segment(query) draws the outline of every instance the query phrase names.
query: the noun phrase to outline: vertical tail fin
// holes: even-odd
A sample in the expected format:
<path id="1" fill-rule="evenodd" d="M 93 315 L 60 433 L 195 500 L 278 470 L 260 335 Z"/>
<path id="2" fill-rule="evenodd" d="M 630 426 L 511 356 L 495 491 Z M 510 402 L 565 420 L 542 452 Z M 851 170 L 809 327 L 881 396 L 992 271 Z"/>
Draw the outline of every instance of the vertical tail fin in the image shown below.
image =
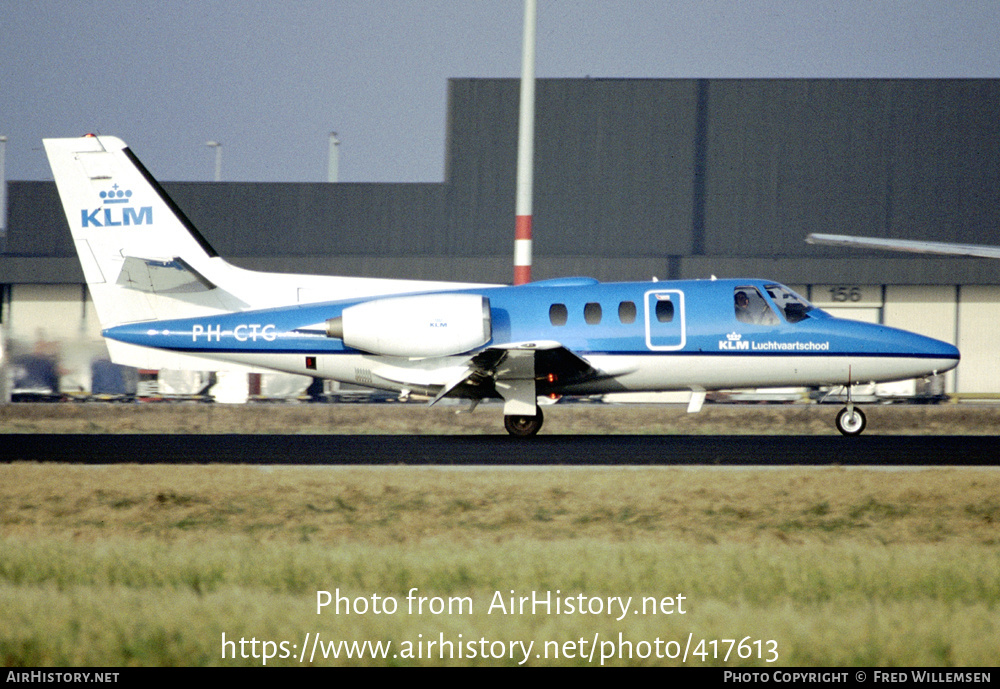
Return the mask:
<path id="1" fill-rule="evenodd" d="M 195 315 L 247 306 L 218 286 L 211 276 L 225 274 L 220 258 L 120 138 L 88 136 L 84 138 L 43 140 L 73 239 L 103 328 L 123 323 Z"/>
<path id="2" fill-rule="evenodd" d="M 402 280 L 255 272 L 239 268 L 222 260 L 121 139 L 105 136 L 89 136 L 81 138 L 43 140 L 81 265 L 103 329 L 128 323 L 195 317 L 222 312 L 242 311 L 302 303 L 367 298 L 376 296 L 480 287 L 487 285 Z M 148 368 L 192 368 L 196 370 L 220 370 L 218 366 L 178 354 L 172 358 L 157 350 L 108 341 L 114 362 Z"/>

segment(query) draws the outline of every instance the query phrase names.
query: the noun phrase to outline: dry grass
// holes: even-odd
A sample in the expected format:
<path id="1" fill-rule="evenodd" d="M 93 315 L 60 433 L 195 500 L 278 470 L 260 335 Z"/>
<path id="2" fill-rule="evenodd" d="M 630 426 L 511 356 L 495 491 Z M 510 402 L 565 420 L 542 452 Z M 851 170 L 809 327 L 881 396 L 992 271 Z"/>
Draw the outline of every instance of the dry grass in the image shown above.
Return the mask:
<path id="1" fill-rule="evenodd" d="M 82 403 L 74 404 L 0 404 L 0 433 L 294 433 L 317 434 L 504 434 L 501 405 L 486 403 L 473 413 L 456 413 L 456 407 L 430 407 L 420 404 L 337 405 L 329 404 L 263 403 L 240 405 L 192 403 L 130 404 Z M 544 434 L 756 434 L 837 435 L 832 421 L 839 407 L 832 405 L 707 405 L 699 414 L 688 414 L 682 405 L 561 404 L 545 408 Z M 1000 406 L 946 404 L 934 406 L 904 405 L 865 406 L 869 421 L 866 434 L 995 435 L 1000 427 Z"/>
<path id="2" fill-rule="evenodd" d="M 6 538 L 69 535 L 78 540 L 141 536 L 165 538 L 194 534 L 209 538 L 243 535 L 265 540 L 326 542 L 403 543 L 432 538 L 491 538 L 653 540 L 658 542 L 733 543 L 849 540 L 875 544 L 1000 543 L 1000 473 L 990 470 L 945 470 L 895 471 L 832 469 L 749 470 L 608 468 L 604 469 L 557 468 L 534 470 L 411 468 L 283 468 L 232 466 L 126 466 L 88 467 L 14 464 L 0 466 L 0 525 Z"/>
<path id="3" fill-rule="evenodd" d="M 301 643 L 305 633 L 321 633 L 324 639 L 413 641 L 433 638 L 548 641 L 625 637 L 632 640 L 756 638 L 777 640 L 780 665 L 992 665 L 998 652 L 1000 473 L 991 470 L 715 469 L 551 468 L 522 470 L 415 468 L 263 468 L 239 466 L 146 466 L 84 467 L 24 463 L 0 465 L 0 665 L 258 665 L 261 658 L 221 658 L 221 635 Z M 489 615 L 486 611 L 494 592 L 558 591 L 596 596 L 686 596 L 689 613 L 681 616 L 639 615 L 620 621 L 608 615 Z M 413 586 L 426 596 L 464 596 L 476 601 L 473 615 L 316 615 L 316 591 L 338 589 L 350 597 L 392 596 L 402 603 Z M 510 659 L 422 659 L 315 660 L 316 664 L 517 664 Z M 679 665 L 679 659 L 617 658 L 612 664 Z M 532 658 L 528 664 L 588 664 L 576 658 Z M 715 659 L 690 658 L 687 665 L 724 664 Z M 275 659 L 268 664 L 298 664 L 292 658 Z M 725 664 L 766 664 L 754 658 Z"/>

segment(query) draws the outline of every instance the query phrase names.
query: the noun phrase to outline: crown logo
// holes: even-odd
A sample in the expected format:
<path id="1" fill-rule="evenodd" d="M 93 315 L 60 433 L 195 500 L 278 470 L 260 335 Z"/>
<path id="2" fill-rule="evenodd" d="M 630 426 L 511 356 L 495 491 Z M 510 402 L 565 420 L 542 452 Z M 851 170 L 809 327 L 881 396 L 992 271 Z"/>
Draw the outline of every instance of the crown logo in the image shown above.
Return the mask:
<path id="1" fill-rule="evenodd" d="M 122 204 L 127 203 L 132 195 L 132 190 L 121 190 L 117 184 L 114 184 L 111 190 L 107 191 L 101 191 L 100 195 L 103 204 Z"/>
<path id="2" fill-rule="evenodd" d="M 726 338 L 730 341 L 737 341 L 741 340 L 742 336 L 742 335 L 736 332 L 734 332 L 727 334 Z"/>

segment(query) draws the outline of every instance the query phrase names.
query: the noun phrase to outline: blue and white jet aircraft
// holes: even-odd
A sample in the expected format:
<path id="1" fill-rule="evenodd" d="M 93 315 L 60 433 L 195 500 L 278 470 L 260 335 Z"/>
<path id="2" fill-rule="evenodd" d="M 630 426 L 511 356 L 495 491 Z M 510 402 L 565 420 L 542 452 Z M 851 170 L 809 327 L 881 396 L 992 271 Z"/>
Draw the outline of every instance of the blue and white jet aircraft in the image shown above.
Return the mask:
<path id="1" fill-rule="evenodd" d="M 121 139 L 103 136 L 44 140 L 63 206 L 113 361 L 141 368 L 293 373 L 427 396 L 432 404 L 444 398 L 503 399 L 507 432 L 522 437 L 535 435 L 542 426 L 539 396 L 588 395 L 627 391 L 692 391 L 689 411 L 699 411 L 708 391 L 734 388 L 839 385 L 898 380 L 940 374 L 958 365 L 959 351 L 950 344 L 894 328 L 834 318 L 776 281 L 757 279 L 606 283 L 587 278 L 555 279 L 517 286 L 261 273 L 238 268 L 222 260 Z M 851 401 L 837 416 L 837 428 L 847 436 L 862 433 L 867 420 Z"/>

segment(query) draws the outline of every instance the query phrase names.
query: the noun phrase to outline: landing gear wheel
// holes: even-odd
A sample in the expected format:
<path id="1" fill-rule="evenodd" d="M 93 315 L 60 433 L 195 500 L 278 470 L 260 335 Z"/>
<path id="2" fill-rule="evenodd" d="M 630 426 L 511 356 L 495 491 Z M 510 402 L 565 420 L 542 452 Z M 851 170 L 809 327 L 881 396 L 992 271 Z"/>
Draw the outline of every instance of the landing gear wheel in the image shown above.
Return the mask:
<path id="1" fill-rule="evenodd" d="M 860 435 L 866 426 L 866 416 L 860 409 L 856 408 L 852 410 L 845 407 L 838 414 L 836 418 L 836 427 L 843 435 L 850 436 Z"/>
<path id="2" fill-rule="evenodd" d="M 506 416 L 504 421 L 506 430 L 513 436 L 518 437 L 529 437 L 537 434 L 541 427 L 543 422 L 543 416 L 540 408 L 534 416 L 518 415 L 510 415 Z"/>

